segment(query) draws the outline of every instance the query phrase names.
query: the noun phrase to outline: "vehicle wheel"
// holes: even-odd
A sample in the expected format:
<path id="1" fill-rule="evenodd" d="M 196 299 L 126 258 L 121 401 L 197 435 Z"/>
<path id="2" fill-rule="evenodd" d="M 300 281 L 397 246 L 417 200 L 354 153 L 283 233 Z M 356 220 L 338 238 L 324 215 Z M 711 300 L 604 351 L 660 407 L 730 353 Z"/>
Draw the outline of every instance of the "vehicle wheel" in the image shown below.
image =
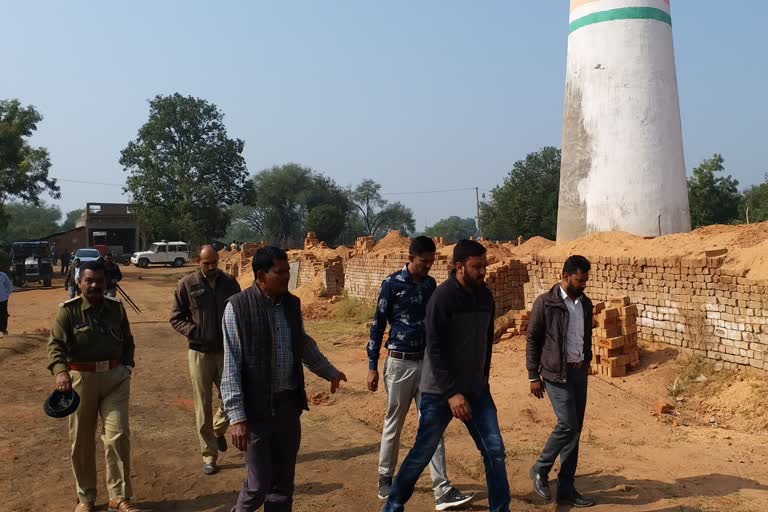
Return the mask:
<path id="1" fill-rule="evenodd" d="M 50 288 L 51 286 L 51 280 L 49 279 L 43 281 L 43 286 L 47 288 Z"/>
<path id="2" fill-rule="evenodd" d="M 141 258 L 138 262 L 138 266 L 142 268 L 148 268 L 149 264 L 149 260 L 146 258 Z"/>
<path id="3" fill-rule="evenodd" d="M 182 258 L 176 258 L 173 263 L 173 266 L 179 268 L 177 267 L 181 267 L 185 264 L 185 260 Z"/>

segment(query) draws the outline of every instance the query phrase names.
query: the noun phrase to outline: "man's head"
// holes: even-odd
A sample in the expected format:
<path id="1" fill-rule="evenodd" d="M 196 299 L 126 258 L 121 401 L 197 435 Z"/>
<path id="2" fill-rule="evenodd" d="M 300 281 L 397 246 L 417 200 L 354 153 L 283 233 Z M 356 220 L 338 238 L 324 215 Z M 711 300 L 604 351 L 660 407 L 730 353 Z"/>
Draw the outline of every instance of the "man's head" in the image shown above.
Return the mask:
<path id="1" fill-rule="evenodd" d="M 74 263 L 75 267 L 79 267 L 81 266 L 81 262 L 79 258 L 75 258 L 74 261 Z"/>
<path id="2" fill-rule="evenodd" d="M 104 260 L 106 264 L 110 264 L 110 265 L 114 262 L 113 255 L 111 252 L 107 252 L 105 255 Z"/>
<path id="3" fill-rule="evenodd" d="M 412 239 L 409 248 L 409 272 L 413 275 L 420 277 L 426 277 L 428 274 L 435 260 L 436 247 L 434 241 L 430 238 L 426 236 L 419 236 Z"/>
<path id="4" fill-rule="evenodd" d="M 589 273 L 591 269 L 591 264 L 585 257 L 577 255 L 572 255 L 566 261 L 563 268 L 562 279 L 561 285 L 568 295 L 574 298 L 580 297 L 584 293 L 589 277 Z"/>
<path id="5" fill-rule="evenodd" d="M 210 245 L 205 245 L 200 249 L 199 264 L 200 269 L 206 278 L 215 278 L 218 272 L 218 266 L 219 256 L 215 248 Z"/>
<path id="6" fill-rule="evenodd" d="M 87 262 L 80 264 L 79 288 L 89 302 L 94 303 L 98 303 L 103 299 L 105 286 L 106 282 L 105 277 L 105 266 L 103 262 L 96 260 Z"/>
<path id="7" fill-rule="evenodd" d="M 279 297 L 288 293 L 288 286 L 290 278 L 290 267 L 288 261 L 287 254 L 281 248 L 271 246 L 261 248 L 257 250 L 252 259 L 252 267 L 254 274 L 256 283 L 264 294 L 272 298 Z"/>
<path id="8" fill-rule="evenodd" d="M 453 259 L 454 269 L 458 280 L 465 286 L 476 290 L 482 287 L 484 282 L 487 264 L 486 251 L 485 247 L 477 241 L 462 239 L 454 246 Z"/>

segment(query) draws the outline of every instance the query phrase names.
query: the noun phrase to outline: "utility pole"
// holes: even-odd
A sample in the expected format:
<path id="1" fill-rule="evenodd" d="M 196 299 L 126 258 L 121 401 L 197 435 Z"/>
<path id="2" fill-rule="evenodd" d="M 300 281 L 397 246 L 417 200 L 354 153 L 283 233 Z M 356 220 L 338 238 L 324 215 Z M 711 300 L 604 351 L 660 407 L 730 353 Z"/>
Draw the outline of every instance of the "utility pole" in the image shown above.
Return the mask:
<path id="1" fill-rule="evenodd" d="M 478 239 L 482 237 L 482 233 L 480 223 L 480 214 L 479 191 L 479 187 L 475 187 L 476 195 L 476 215 L 477 233 L 477 237 Z"/>

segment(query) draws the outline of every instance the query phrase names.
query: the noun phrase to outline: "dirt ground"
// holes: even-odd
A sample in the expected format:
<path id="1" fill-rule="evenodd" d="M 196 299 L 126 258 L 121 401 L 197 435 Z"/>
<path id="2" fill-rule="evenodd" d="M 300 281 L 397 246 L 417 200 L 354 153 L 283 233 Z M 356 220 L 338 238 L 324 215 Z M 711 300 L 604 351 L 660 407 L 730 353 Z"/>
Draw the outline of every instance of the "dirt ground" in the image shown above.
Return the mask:
<path id="1" fill-rule="evenodd" d="M 681 417 L 658 418 L 652 414 L 655 401 L 665 396 L 680 367 L 674 349 L 659 347 L 643 353 L 643 369 L 623 379 L 590 378 L 590 395 L 577 480 L 579 490 L 599 500 L 594 512 L 621 511 L 707 511 L 754 512 L 768 510 L 768 440 L 765 427 L 750 432 L 728 428 L 719 422 L 699 421 L 695 412 L 681 406 Z M 184 338 L 176 335 L 167 322 L 174 284 L 184 269 L 125 267 L 123 286 L 144 311 L 140 316 L 129 311 L 137 347 L 131 402 L 132 471 L 136 503 L 145 510 L 164 511 L 224 512 L 230 509 L 244 477 L 243 457 L 232 447 L 221 457 L 222 471 L 215 476 L 203 476 L 195 431 Z M 0 512 L 69 511 L 75 506 L 75 492 L 69 461 L 66 421 L 47 418 L 41 405 L 55 382 L 46 369 L 45 342 L 57 304 L 67 297 L 59 279 L 52 290 L 32 289 L 13 294 L 10 303 L 10 336 L 0 342 Z M 296 511 L 380 511 L 382 503 L 376 498 L 377 454 L 385 400 L 383 391 L 373 394 L 366 391 L 365 326 L 359 323 L 323 320 L 306 324 L 330 359 L 349 376 L 350 382 L 336 395 L 326 398 L 327 384 L 311 375 L 307 389 L 319 404 L 303 417 L 303 440 L 297 468 Z M 507 451 L 508 473 L 514 496 L 513 511 L 552 511 L 556 506 L 543 504 L 532 495 L 527 472 L 555 422 L 549 403 L 528 396 L 522 338 L 495 347 L 491 382 Z M 482 462 L 466 431 L 457 421 L 452 423 L 445 438 L 451 479 L 461 490 L 477 492 L 477 498 L 469 510 L 487 510 Z M 435 510 L 426 473 L 407 509 L 413 511 Z M 406 429 L 401 459 L 413 438 L 416 418 L 413 410 Z M 103 457 L 99 456 L 100 503 L 104 504 Z"/>

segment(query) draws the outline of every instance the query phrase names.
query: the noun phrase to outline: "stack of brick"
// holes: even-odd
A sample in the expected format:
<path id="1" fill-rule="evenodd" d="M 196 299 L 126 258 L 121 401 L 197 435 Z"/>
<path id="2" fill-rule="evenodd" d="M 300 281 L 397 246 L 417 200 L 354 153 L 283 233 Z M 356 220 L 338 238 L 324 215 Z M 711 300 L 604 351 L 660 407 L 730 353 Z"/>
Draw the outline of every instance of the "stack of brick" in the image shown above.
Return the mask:
<path id="1" fill-rule="evenodd" d="M 494 264 L 488 267 L 486 278 L 486 284 L 495 297 L 497 314 L 500 315 L 511 310 L 524 310 L 526 306 L 524 291 L 524 285 L 527 278 L 527 272 L 526 265 L 517 260 L 507 260 Z"/>
<path id="2" fill-rule="evenodd" d="M 304 240 L 304 249 L 307 250 L 312 248 L 320 244 L 320 240 L 317 237 L 315 232 L 308 232 Z"/>
<path id="3" fill-rule="evenodd" d="M 638 309 L 636 305 L 631 305 L 629 297 L 624 296 L 611 299 L 607 302 L 596 303 L 594 307 L 593 350 L 592 373 L 612 377 L 624 377 L 629 369 L 639 366 L 639 350 L 637 340 L 637 323 Z"/>
<path id="4" fill-rule="evenodd" d="M 510 319 L 507 330 L 499 339 L 503 341 L 513 338 L 512 337 L 526 334 L 530 317 L 530 311 L 524 310 L 519 310 L 507 315 Z"/>

